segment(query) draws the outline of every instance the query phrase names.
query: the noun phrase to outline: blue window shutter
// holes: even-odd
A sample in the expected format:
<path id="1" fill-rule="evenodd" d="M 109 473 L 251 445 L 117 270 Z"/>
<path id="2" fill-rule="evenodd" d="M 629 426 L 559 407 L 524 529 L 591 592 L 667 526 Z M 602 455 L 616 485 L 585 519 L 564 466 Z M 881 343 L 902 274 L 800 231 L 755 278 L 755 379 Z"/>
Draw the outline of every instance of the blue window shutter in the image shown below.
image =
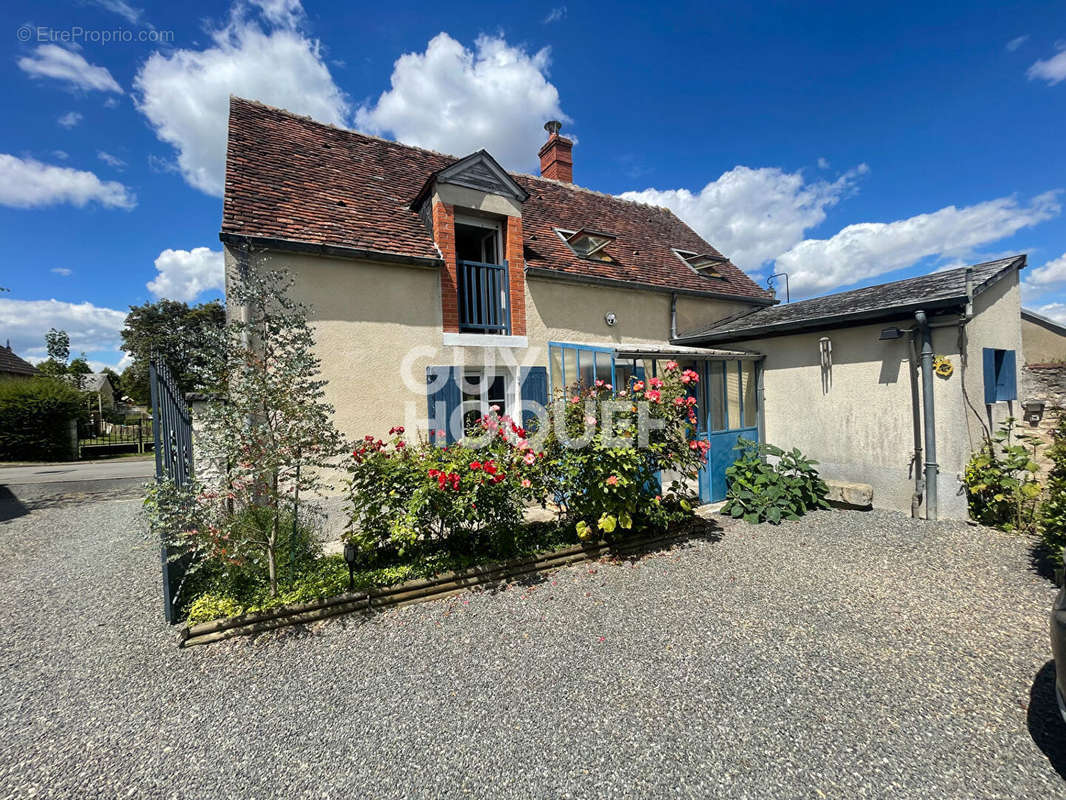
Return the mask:
<path id="1" fill-rule="evenodd" d="M 1017 399 L 1016 382 L 1016 363 L 1014 350 L 1003 350 L 1001 362 L 998 373 L 997 390 L 997 401 L 1012 401 Z"/>
<path id="2" fill-rule="evenodd" d="M 546 367 L 540 366 L 520 367 L 520 378 L 519 382 L 521 403 L 521 423 L 523 428 L 530 428 L 532 422 L 538 418 L 533 410 L 525 408 L 527 401 L 547 408 L 549 400 L 548 395 L 548 375 Z"/>
<path id="3" fill-rule="evenodd" d="M 449 444 L 462 438 L 462 418 L 454 412 L 461 404 L 460 386 L 461 374 L 461 367 L 445 366 L 429 366 L 427 370 L 427 392 L 429 431 L 429 440 L 435 443 L 439 440 L 435 431 L 442 430 L 446 432 L 445 441 Z"/>
<path id="4" fill-rule="evenodd" d="M 984 400 L 985 404 L 992 404 L 996 402 L 997 385 L 996 364 L 996 350 L 992 348 L 983 348 L 983 366 Z"/>

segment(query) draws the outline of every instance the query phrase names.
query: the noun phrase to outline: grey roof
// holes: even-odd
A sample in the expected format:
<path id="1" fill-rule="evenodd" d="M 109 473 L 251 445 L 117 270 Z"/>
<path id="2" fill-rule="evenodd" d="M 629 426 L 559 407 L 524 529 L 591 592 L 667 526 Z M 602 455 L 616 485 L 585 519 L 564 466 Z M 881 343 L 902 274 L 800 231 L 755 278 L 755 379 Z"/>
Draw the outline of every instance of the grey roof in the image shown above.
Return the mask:
<path id="1" fill-rule="evenodd" d="M 105 373 L 85 373 L 79 376 L 69 374 L 62 377 L 69 382 L 79 384 L 82 391 L 98 393 L 102 390 L 105 384 L 109 382 L 109 376 Z"/>
<path id="2" fill-rule="evenodd" d="M 38 374 L 38 370 L 31 364 L 15 354 L 11 348 L 0 345 L 0 375 L 6 374 L 25 375 L 31 376 Z"/>
<path id="3" fill-rule="evenodd" d="M 1045 316 L 1041 315 L 1030 309 L 1022 308 L 1021 313 L 1022 318 L 1041 325 L 1060 335 L 1066 335 L 1066 326 L 1063 325 Z"/>
<path id="4" fill-rule="evenodd" d="M 970 271 L 975 296 L 1011 271 L 1025 266 L 1026 255 L 1018 255 L 1002 259 L 898 281 L 876 285 L 788 304 L 781 304 L 744 313 L 719 321 L 705 329 L 678 337 L 675 341 L 693 343 L 723 342 L 802 331 L 866 323 L 882 319 L 896 318 L 920 309 L 933 311 L 962 306 L 967 298 L 966 276 Z"/>

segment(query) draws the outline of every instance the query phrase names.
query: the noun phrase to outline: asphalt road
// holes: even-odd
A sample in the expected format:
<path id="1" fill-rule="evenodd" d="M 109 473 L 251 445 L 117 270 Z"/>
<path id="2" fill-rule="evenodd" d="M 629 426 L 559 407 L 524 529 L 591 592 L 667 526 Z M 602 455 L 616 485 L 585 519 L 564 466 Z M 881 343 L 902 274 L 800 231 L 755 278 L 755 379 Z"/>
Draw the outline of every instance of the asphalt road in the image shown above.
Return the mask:
<path id="1" fill-rule="evenodd" d="M 145 459 L 127 458 L 94 461 L 8 466 L 0 466 L 0 520 L 11 519 L 43 506 L 112 499 L 137 497 L 141 495 L 143 486 L 154 474 L 154 457 Z"/>

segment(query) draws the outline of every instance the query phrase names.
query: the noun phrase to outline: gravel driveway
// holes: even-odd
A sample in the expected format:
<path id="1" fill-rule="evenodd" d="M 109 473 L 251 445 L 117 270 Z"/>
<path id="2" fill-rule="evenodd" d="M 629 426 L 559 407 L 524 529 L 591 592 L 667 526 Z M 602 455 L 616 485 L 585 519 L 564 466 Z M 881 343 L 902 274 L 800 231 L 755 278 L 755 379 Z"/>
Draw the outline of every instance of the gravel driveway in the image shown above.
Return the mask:
<path id="1" fill-rule="evenodd" d="M 541 582 L 385 613 L 368 623 L 352 618 L 267 636 L 181 651 L 161 619 L 157 547 L 145 539 L 135 500 L 47 507 L 0 524 L 0 797 L 589 797 L 1003 797 L 1063 797 L 1066 730 L 1054 710 L 1046 629 L 1054 587 L 1030 571 L 1027 546 L 1017 538 L 956 523 L 922 524 L 890 513 L 823 512 L 778 528 L 736 525 L 717 540 L 699 540 L 637 561 L 584 565 L 555 573 Z"/>

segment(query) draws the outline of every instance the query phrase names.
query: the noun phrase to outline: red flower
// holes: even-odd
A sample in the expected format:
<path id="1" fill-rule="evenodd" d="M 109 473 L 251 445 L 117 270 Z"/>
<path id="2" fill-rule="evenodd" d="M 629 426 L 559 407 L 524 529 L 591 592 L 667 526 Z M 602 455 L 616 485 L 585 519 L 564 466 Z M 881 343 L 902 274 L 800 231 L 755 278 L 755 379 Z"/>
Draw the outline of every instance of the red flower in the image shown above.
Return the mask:
<path id="1" fill-rule="evenodd" d="M 402 440 L 400 440 L 395 445 L 397 449 L 401 449 L 406 447 L 406 442 Z"/>
<path id="2" fill-rule="evenodd" d="M 483 468 L 486 473 L 490 475 L 495 475 L 497 472 L 497 466 L 493 460 L 489 460 L 484 463 Z"/>
<path id="3" fill-rule="evenodd" d="M 477 461 L 474 461 L 469 464 L 469 469 L 472 471 L 476 471 L 481 470 L 482 466 L 481 462 Z"/>
<path id="4" fill-rule="evenodd" d="M 430 469 L 428 472 L 428 478 L 437 478 L 441 474 L 440 470 L 434 469 Z"/>
<path id="5" fill-rule="evenodd" d="M 396 426 L 389 429 L 389 435 L 399 434 L 403 434 L 405 430 L 403 426 Z"/>
<path id="6" fill-rule="evenodd" d="M 638 380 L 633 384 L 632 388 L 634 392 L 638 392 L 642 391 L 645 387 L 644 382 Z"/>
<path id="7" fill-rule="evenodd" d="M 699 443 L 695 440 L 693 440 L 689 442 L 689 446 L 691 450 L 695 451 L 699 449 Z"/>
<path id="8" fill-rule="evenodd" d="M 492 481 L 493 484 L 497 484 L 501 482 L 505 479 L 505 476 L 502 472 L 493 476 Z"/>
<path id="9" fill-rule="evenodd" d="M 659 403 L 661 400 L 661 394 L 658 390 L 652 389 L 646 392 L 645 395 L 646 399 L 647 399 L 654 403 Z"/>

